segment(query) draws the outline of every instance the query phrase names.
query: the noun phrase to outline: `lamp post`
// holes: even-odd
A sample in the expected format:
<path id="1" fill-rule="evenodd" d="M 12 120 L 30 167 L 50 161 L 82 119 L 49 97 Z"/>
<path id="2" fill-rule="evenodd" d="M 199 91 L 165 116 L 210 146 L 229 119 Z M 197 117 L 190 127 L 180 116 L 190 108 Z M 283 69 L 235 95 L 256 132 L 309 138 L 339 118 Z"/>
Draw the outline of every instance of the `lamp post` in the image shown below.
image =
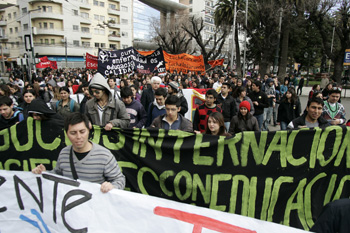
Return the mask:
<path id="1" fill-rule="evenodd" d="M 247 27 L 248 11 L 248 0 L 246 0 L 246 5 L 245 20 L 245 27 L 246 27 L 244 39 L 244 51 L 243 66 L 243 77 L 245 76 L 246 62 L 246 48 L 247 32 Z"/>
<path id="2" fill-rule="evenodd" d="M 33 34 L 31 22 L 31 12 L 38 11 L 39 11 L 42 9 L 40 8 L 32 10 L 30 10 L 28 12 L 29 20 L 28 27 L 29 25 L 30 42 L 30 46 L 32 57 L 32 69 L 35 70 L 35 62 L 34 47 Z M 29 71 L 31 71 L 29 68 L 28 78 L 31 83 L 31 77 L 30 79 L 31 72 Z"/>
<path id="3" fill-rule="evenodd" d="M 332 35 L 331 50 L 331 54 L 333 50 L 334 37 L 335 31 L 335 25 L 336 21 L 334 19 L 333 31 Z M 329 61 L 328 74 L 330 74 L 331 60 L 330 58 Z"/>
<path id="4" fill-rule="evenodd" d="M 234 15 L 232 29 L 233 31 L 232 36 L 233 34 L 232 39 L 232 45 L 231 62 L 231 67 L 233 71 L 234 65 L 233 61 L 234 61 L 235 45 L 235 34 L 236 24 L 237 8 L 237 0 L 236 0 L 234 4 L 235 4 L 234 7 Z"/>

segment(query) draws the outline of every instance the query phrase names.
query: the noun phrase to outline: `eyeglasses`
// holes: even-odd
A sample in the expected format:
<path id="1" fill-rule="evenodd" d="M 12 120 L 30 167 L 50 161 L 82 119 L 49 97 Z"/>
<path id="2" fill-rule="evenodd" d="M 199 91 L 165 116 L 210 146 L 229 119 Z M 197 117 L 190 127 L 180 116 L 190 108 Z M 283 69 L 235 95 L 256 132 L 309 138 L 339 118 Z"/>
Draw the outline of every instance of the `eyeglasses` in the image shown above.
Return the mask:
<path id="1" fill-rule="evenodd" d="M 339 87 L 332 87 L 332 90 L 339 91 L 343 90 Z"/>

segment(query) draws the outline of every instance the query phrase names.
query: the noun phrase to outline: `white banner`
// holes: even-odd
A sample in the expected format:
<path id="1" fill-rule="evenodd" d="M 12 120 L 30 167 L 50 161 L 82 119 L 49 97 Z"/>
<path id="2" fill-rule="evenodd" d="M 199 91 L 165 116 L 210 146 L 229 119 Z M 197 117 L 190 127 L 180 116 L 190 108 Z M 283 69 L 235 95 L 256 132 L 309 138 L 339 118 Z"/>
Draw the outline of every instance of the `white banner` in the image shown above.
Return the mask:
<path id="1" fill-rule="evenodd" d="M 40 175 L 35 175 L 29 172 L 8 171 L 0 170 L 0 233 L 25 232 L 135 232 L 197 232 L 210 232 L 271 233 L 306 232 L 301 230 L 277 224 L 204 208 L 121 190 L 113 190 L 106 194 L 100 192 L 99 185 L 83 181 L 75 181 L 47 173 Z"/>

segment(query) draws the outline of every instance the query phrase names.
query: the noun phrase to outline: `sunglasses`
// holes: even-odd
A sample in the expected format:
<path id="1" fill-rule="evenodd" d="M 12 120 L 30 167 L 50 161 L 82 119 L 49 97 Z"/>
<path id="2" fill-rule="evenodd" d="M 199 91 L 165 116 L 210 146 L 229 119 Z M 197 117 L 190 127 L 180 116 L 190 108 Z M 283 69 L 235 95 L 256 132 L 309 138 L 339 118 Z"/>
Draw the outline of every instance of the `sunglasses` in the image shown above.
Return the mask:
<path id="1" fill-rule="evenodd" d="M 333 87 L 332 90 L 339 91 L 343 90 L 339 87 Z"/>
<path id="2" fill-rule="evenodd" d="M 100 94 L 101 92 L 101 90 L 92 90 L 92 93 L 96 94 Z"/>

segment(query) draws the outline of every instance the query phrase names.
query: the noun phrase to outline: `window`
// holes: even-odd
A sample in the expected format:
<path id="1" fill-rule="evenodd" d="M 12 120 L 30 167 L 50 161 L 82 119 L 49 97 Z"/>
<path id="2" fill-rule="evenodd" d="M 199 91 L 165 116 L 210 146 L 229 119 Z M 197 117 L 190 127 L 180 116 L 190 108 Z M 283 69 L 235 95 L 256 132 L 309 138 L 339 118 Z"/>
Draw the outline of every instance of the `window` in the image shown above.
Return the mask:
<path id="1" fill-rule="evenodd" d="M 79 25 L 73 25 L 73 31 L 79 31 Z"/>
<path id="2" fill-rule="evenodd" d="M 105 29 L 99 29 L 99 34 L 101 35 L 105 35 Z"/>
<path id="3" fill-rule="evenodd" d="M 122 32 L 122 36 L 124 37 L 128 37 L 128 33 L 126 32 Z"/>
<path id="4" fill-rule="evenodd" d="M 43 39 L 40 39 L 40 43 L 43 44 Z"/>
<path id="5" fill-rule="evenodd" d="M 50 25 L 50 29 L 54 29 L 54 23 L 49 23 Z"/>
<path id="6" fill-rule="evenodd" d="M 48 26 L 47 22 L 44 22 L 43 24 L 45 30 L 46 28 L 47 30 Z"/>
<path id="7" fill-rule="evenodd" d="M 19 42 L 17 40 L 16 45 L 16 47 L 19 48 Z"/>
<path id="8" fill-rule="evenodd" d="M 124 49 L 128 48 L 130 46 L 123 44 L 122 47 Z"/>
<path id="9" fill-rule="evenodd" d="M 98 6 L 98 1 L 97 0 L 93 0 L 93 5 Z"/>
<path id="10" fill-rule="evenodd" d="M 46 6 L 42 6 L 42 10 L 43 12 L 47 12 L 47 7 Z"/>
<path id="11" fill-rule="evenodd" d="M 84 42 L 83 40 L 82 45 L 84 47 L 90 47 L 90 42 Z"/>
<path id="12" fill-rule="evenodd" d="M 55 39 L 51 39 L 51 44 L 55 44 Z"/>
<path id="13" fill-rule="evenodd" d="M 116 49 L 116 44 L 110 44 L 109 48 L 112 49 Z"/>
<path id="14" fill-rule="evenodd" d="M 98 28 L 94 28 L 94 34 L 99 34 L 99 29 Z"/>
<path id="15" fill-rule="evenodd" d="M 39 27 L 41 30 L 42 26 L 42 23 L 40 21 L 39 23 Z"/>
<path id="16" fill-rule="evenodd" d="M 22 9 L 22 14 L 27 14 L 27 8 L 25 7 L 23 8 Z"/>
<path id="17" fill-rule="evenodd" d="M 75 46 L 79 46 L 79 40 L 73 40 L 73 45 Z"/>
<path id="18" fill-rule="evenodd" d="M 17 16 L 17 12 L 13 12 L 13 17 L 16 18 Z"/>
<path id="19" fill-rule="evenodd" d="M 83 12 L 81 12 L 81 17 L 85 18 L 89 18 L 89 13 Z"/>
<path id="20" fill-rule="evenodd" d="M 88 27 L 81 27 L 81 31 L 84 33 L 90 33 L 90 28 Z"/>
<path id="21" fill-rule="evenodd" d="M 23 24 L 23 29 L 24 31 L 28 30 L 28 24 Z"/>
<path id="22" fill-rule="evenodd" d="M 109 18 L 109 23 L 114 24 L 116 23 L 116 18 L 112 17 Z"/>
<path id="23" fill-rule="evenodd" d="M 99 48 L 99 43 L 95 43 L 95 48 Z"/>
<path id="24" fill-rule="evenodd" d="M 77 16 L 78 14 L 78 10 L 73 10 L 73 15 Z"/>
<path id="25" fill-rule="evenodd" d="M 192 8 L 191 9 L 190 7 L 189 12 L 192 12 Z"/>
<path id="26" fill-rule="evenodd" d="M 11 13 L 8 13 L 8 19 L 11 19 Z"/>
<path id="27" fill-rule="evenodd" d="M 52 6 L 48 6 L 47 9 L 48 12 L 52 12 Z"/>
<path id="28" fill-rule="evenodd" d="M 49 45 L 47 44 L 49 44 L 49 39 L 45 39 L 45 44 Z"/>
<path id="29" fill-rule="evenodd" d="M 128 7 L 126 6 L 121 6 L 121 10 L 125 12 L 128 12 Z"/>
<path id="30" fill-rule="evenodd" d="M 95 20 L 99 20 L 99 15 L 94 14 L 94 18 Z"/>
<path id="31" fill-rule="evenodd" d="M 101 1 L 100 4 L 101 7 L 105 7 L 105 3 Z"/>
<path id="32" fill-rule="evenodd" d="M 116 5 L 114 4 L 109 4 L 109 8 L 115 10 L 116 10 Z"/>
<path id="33" fill-rule="evenodd" d="M 100 15 L 100 19 L 101 21 L 105 21 L 105 16 Z"/>
<path id="34" fill-rule="evenodd" d="M 189 3 L 189 4 L 193 4 L 193 0 L 190 0 Z"/>
<path id="35" fill-rule="evenodd" d="M 10 34 L 14 33 L 13 32 L 13 28 L 9 28 Z"/>
<path id="36" fill-rule="evenodd" d="M 123 19 L 121 20 L 122 24 L 128 24 L 128 20 L 127 19 Z"/>
<path id="37" fill-rule="evenodd" d="M 101 48 L 105 48 L 106 46 L 106 44 L 105 43 L 101 43 Z"/>
<path id="38" fill-rule="evenodd" d="M 15 33 L 18 33 L 18 27 L 15 27 Z"/>

